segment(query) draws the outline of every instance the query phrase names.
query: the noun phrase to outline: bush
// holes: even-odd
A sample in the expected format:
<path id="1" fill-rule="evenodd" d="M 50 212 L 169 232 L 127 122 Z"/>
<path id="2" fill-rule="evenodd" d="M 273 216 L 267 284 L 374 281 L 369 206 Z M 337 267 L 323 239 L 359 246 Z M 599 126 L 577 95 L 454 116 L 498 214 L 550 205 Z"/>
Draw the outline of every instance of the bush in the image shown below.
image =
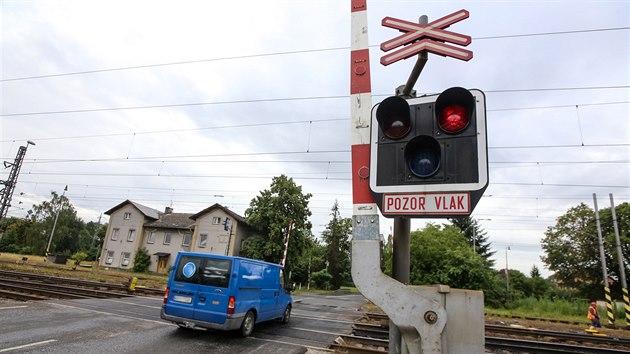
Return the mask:
<path id="1" fill-rule="evenodd" d="M 143 248 L 139 249 L 135 256 L 134 260 L 133 271 L 135 272 L 144 273 L 148 272 L 149 267 L 151 263 L 151 258 L 146 248 Z"/>
<path id="2" fill-rule="evenodd" d="M 328 273 L 325 269 L 311 274 L 311 279 L 314 283 L 316 288 L 321 289 L 326 289 L 326 290 L 330 288 L 330 281 L 332 278 L 332 274 Z"/>
<path id="3" fill-rule="evenodd" d="M 71 258 L 70 259 L 74 260 L 74 263 L 73 270 L 76 270 L 77 266 L 80 266 L 80 264 L 83 260 L 84 262 L 88 256 L 87 253 L 83 252 L 78 252 L 69 257 Z"/>

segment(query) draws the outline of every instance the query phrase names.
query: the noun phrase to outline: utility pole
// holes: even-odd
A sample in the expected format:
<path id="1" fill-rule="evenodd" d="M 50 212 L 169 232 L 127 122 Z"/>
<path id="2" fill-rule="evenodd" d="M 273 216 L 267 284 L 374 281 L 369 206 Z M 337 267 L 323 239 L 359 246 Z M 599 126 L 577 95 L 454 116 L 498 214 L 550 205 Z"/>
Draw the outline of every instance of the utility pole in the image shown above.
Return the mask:
<path id="1" fill-rule="evenodd" d="M 68 186 L 66 185 L 60 199 L 60 204 L 58 209 L 57 210 L 55 218 L 51 232 L 47 246 L 46 252 L 45 255 L 48 256 L 55 230 L 59 215 L 62 208 L 63 198 L 68 188 Z"/>
<path id="2" fill-rule="evenodd" d="M 510 250 L 510 246 L 508 245 L 505 250 L 506 262 L 506 288 L 507 290 L 508 300 L 511 301 L 511 297 L 509 281 L 509 275 L 508 256 L 508 250 Z"/>
<path id="3" fill-rule="evenodd" d="M 617 256 L 619 265 L 619 274 L 621 282 L 622 288 L 622 297 L 623 295 L 626 323 L 626 328 L 630 327 L 630 298 L 628 292 L 625 270 L 625 263 L 620 241 L 620 235 L 618 226 L 617 221 L 616 212 L 612 192 L 609 195 L 611 206 L 612 221 L 613 223 L 615 235 L 617 252 Z"/>
<path id="4" fill-rule="evenodd" d="M 608 282 L 608 277 L 607 266 L 606 262 L 605 255 L 604 243 L 602 235 L 600 219 L 596 195 L 597 194 L 593 193 L 593 198 L 595 215 L 599 247 L 601 261 L 606 303 L 607 311 L 607 318 L 609 326 L 614 326 L 614 313 L 612 305 L 612 299 L 610 289 Z"/>
<path id="5" fill-rule="evenodd" d="M 0 184 L 4 186 L 0 192 L 1 193 L 0 200 L 0 220 L 6 217 L 11 201 L 14 190 L 25 154 L 29 145 L 35 145 L 35 143 L 29 140 L 25 146 L 20 146 L 15 159 L 13 163 L 6 161 L 4 163 L 4 167 L 7 168 L 11 167 L 8 178 L 4 181 L 0 181 Z"/>

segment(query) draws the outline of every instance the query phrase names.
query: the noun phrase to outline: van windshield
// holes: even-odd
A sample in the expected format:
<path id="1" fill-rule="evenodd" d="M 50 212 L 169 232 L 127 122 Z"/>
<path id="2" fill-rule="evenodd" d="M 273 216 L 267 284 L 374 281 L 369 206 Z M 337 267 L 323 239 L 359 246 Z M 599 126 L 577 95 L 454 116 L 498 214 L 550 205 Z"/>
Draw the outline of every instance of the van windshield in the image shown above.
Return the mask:
<path id="1" fill-rule="evenodd" d="M 200 284 L 203 285 L 226 288 L 230 285 L 229 284 L 232 261 L 230 260 L 218 259 L 214 259 L 206 258 L 200 276 Z"/>

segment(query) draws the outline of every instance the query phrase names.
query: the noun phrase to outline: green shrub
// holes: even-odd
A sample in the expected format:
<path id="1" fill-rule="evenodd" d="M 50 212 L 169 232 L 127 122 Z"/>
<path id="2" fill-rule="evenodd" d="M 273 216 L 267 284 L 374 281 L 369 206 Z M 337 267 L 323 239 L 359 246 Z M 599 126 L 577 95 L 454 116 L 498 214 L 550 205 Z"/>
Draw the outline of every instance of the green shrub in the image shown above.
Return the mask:
<path id="1" fill-rule="evenodd" d="M 316 288 L 321 289 L 326 289 L 326 290 L 330 288 L 330 281 L 332 278 L 332 274 L 328 273 L 325 269 L 311 274 L 311 279 L 315 285 Z"/>
<path id="2" fill-rule="evenodd" d="M 144 273 L 148 272 L 149 267 L 151 263 L 151 258 L 146 248 L 140 248 L 136 254 L 134 260 L 133 271 L 135 272 Z"/>
<path id="3" fill-rule="evenodd" d="M 81 262 L 86 260 L 88 256 L 87 253 L 83 252 L 77 252 L 70 256 L 70 259 L 74 260 L 74 265 L 72 269 L 75 271 L 78 265 L 79 267 Z"/>

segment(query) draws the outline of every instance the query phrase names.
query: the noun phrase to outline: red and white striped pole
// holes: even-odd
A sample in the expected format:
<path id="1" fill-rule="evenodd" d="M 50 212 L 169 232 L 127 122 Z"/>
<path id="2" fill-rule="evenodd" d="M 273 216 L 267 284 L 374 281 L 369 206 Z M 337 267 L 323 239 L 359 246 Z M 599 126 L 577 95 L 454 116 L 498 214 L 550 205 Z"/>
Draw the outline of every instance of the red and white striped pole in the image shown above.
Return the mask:
<path id="1" fill-rule="evenodd" d="M 288 248 L 288 246 L 290 235 L 292 223 L 290 220 L 288 228 L 287 233 L 284 239 L 283 250 L 283 254 L 280 263 L 280 264 L 283 268 L 285 266 Z"/>
<path id="2" fill-rule="evenodd" d="M 371 111 L 372 105 L 369 56 L 367 28 L 367 9 L 366 0 L 351 0 L 351 31 L 352 38 L 351 45 L 350 86 L 352 146 L 351 150 L 352 160 L 353 216 L 374 215 L 378 221 L 377 208 L 369 188 L 370 131 Z"/>

